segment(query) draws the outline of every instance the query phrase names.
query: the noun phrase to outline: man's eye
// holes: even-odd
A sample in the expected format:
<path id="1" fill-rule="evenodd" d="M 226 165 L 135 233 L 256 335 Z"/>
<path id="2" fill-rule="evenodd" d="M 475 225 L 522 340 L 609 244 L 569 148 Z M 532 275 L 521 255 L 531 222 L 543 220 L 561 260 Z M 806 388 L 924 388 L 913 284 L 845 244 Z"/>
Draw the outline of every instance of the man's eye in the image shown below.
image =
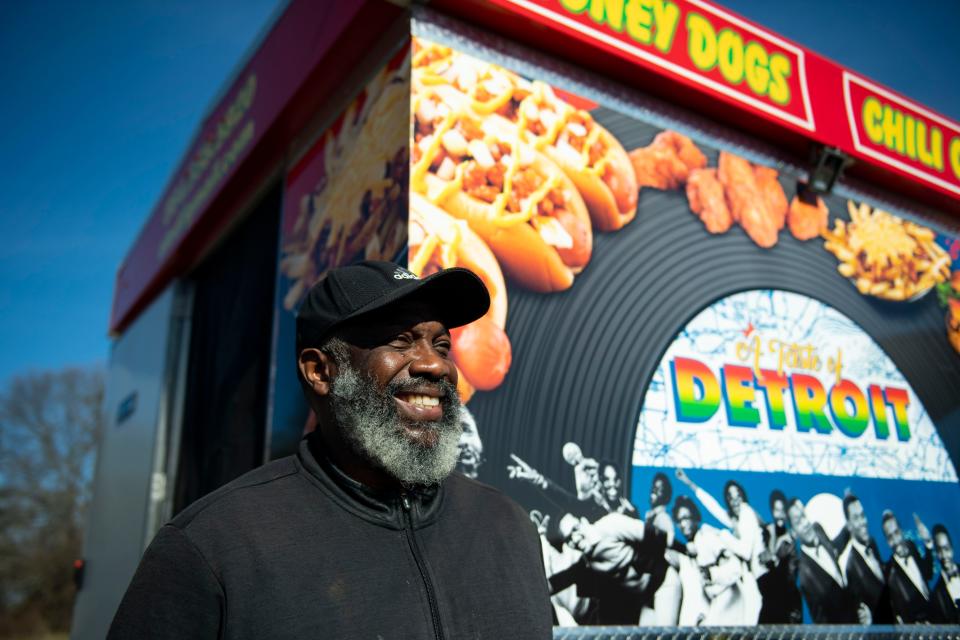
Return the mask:
<path id="1" fill-rule="evenodd" d="M 392 338 L 389 344 L 392 346 L 402 348 L 410 345 L 412 341 L 410 337 L 406 335 L 401 334 Z"/>
<path id="2" fill-rule="evenodd" d="M 434 348 L 440 353 L 444 355 L 449 354 L 451 347 L 451 342 L 447 340 L 443 340 L 435 343 Z"/>

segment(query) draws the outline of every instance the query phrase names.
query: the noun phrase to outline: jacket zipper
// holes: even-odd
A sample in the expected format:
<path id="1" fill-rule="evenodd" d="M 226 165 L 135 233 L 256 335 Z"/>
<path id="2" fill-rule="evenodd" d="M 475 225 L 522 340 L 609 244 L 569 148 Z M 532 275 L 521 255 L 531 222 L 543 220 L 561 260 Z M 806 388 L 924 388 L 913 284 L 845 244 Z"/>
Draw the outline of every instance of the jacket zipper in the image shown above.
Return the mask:
<path id="1" fill-rule="evenodd" d="M 435 633 L 436 640 L 443 640 L 443 636 L 437 603 L 432 584 L 426 571 L 422 557 L 415 537 L 411 509 L 411 503 L 407 493 L 401 494 L 401 502 L 406 515 L 407 526 L 406 531 L 408 543 L 424 584 L 427 596 Z"/>

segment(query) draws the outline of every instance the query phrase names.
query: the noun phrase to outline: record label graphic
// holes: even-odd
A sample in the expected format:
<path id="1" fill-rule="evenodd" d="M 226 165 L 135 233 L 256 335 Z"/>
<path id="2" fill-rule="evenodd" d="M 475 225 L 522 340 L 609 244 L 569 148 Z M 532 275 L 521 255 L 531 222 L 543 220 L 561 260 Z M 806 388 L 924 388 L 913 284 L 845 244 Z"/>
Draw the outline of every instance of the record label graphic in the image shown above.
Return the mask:
<path id="1" fill-rule="evenodd" d="M 725 297 L 700 312 L 686 325 L 665 353 L 647 391 L 639 419 L 633 457 L 634 465 L 787 473 L 956 482 L 957 475 L 927 413 L 906 379 L 873 339 L 847 317 L 826 304 L 800 294 L 775 290 L 749 290 Z"/>

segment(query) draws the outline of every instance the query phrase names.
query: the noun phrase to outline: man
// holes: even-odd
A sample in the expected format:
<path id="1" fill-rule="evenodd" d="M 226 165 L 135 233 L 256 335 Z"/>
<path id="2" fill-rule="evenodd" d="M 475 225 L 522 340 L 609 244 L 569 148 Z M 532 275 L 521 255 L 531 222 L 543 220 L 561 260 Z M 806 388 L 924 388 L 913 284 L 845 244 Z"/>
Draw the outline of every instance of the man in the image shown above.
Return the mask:
<path id="1" fill-rule="evenodd" d="M 643 604 L 650 602 L 660 583 L 655 583 L 646 565 L 651 557 L 662 557 L 669 541 L 666 535 L 637 519 L 614 512 L 604 516 L 592 524 L 585 518 L 580 518 L 568 513 L 560 518 L 555 530 L 548 537 L 558 540 L 582 554 L 578 562 L 567 569 L 550 576 L 551 592 L 558 593 L 573 584 L 577 584 L 577 596 L 581 598 L 595 598 L 597 602 L 597 623 L 605 625 L 637 625 Z"/>
<path id="2" fill-rule="evenodd" d="M 934 622 L 941 624 L 960 624 L 960 570 L 954 560 L 952 541 L 944 525 L 936 523 L 932 530 L 935 552 L 941 568 L 940 577 L 934 589 L 932 598 L 934 614 Z"/>
<path id="3" fill-rule="evenodd" d="M 562 449 L 562 454 L 565 461 L 574 468 L 574 481 L 577 499 L 586 502 L 593 502 L 605 512 L 610 512 L 614 510 L 614 505 L 607 504 L 599 475 L 599 464 L 596 459 L 585 457 L 579 445 L 573 442 L 567 442 Z"/>
<path id="4" fill-rule="evenodd" d="M 617 466 L 613 462 L 607 461 L 600 462 L 600 480 L 603 493 L 607 505 L 610 507 L 611 511 L 630 516 L 638 517 L 636 507 L 628 500 L 622 496 L 621 491 L 622 484 Z"/>
<path id="5" fill-rule="evenodd" d="M 676 550 L 668 549 L 664 554 L 650 559 L 649 565 L 654 584 L 659 584 L 652 602 L 646 604 L 641 612 L 640 625 L 645 626 L 677 626 L 681 602 L 681 585 L 677 570 L 679 563 Z M 674 522 L 666 509 L 672 497 L 672 485 L 664 472 L 657 472 L 653 477 L 649 497 L 650 508 L 643 517 L 647 524 L 660 530 L 672 543 L 675 533 Z"/>
<path id="6" fill-rule="evenodd" d="M 475 420 L 469 410 L 465 407 L 461 407 L 461 419 L 462 433 L 459 440 L 459 453 L 457 463 L 457 469 L 467 477 L 474 480 L 478 478 L 480 467 L 483 463 L 483 446 Z"/>
<path id="7" fill-rule="evenodd" d="M 863 603 L 856 600 L 848 588 L 837 560 L 837 555 L 828 537 L 819 524 L 813 522 L 807 517 L 803 503 L 797 498 L 792 498 L 788 504 L 788 515 L 792 530 L 801 543 L 799 563 L 799 587 L 808 606 L 812 620 L 817 624 L 870 624 L 872 620 L 869 608 Z"/>
<path id="8" fill-rule="evenodd" d="M 662 472 L 657 472 L 652 479 L 649 497 L 649 502 L 650 508 L 645 515 L 645 519 L 649 522 L 657 522 L 661 524 L 662 529 L 673 529 L 673 522 L 668 512 L 667 508 L 672 498 L 672 486 L 666 474 Z"/>
<path id="9" fill-rule="evenodd" d="M 843 499 L 843 506 L 846 523 L 845 530 L 849 539 L 842 548 L 838 545 L 840 569 L 851 593 L 857 601 L 865 603 L 871 612 L 872 622 L 880 624 L 892 624 L 893 620 L 884 572 L 876 543 L 868 533 L 868 521 L 861 501 L 853 493 L 848 493 Z"/>
<path id="10" fill-rule="evenodd" d="M 918 534 L 927 550 L 922 557 L 915 544 L 904 537 L 897 518 L 891 511 L 887 510 L 882 513 L 882 528 L 887 542 L 892 552 L 888 565 L 887 580 L 893 617 L 900 623 L 929 623 L 933 619 L 928 583 L 933 573 L 932 554 L 933 543 L 925 526 L 914 513 Z"/>
<path id="11" fill-rule="evenodd" d="M 550 638 L 552 615 L 537 534 L 523 510 L 495 490 L 455 474 L 446 477 L 457 461 L 460 418 L 456 368 L 450 359 L 450 329 L 482 317 L 490 302 L 481 280 L 464 269 L 445 270 L 422 280 L 392 263 L 368 262 L 333 270 L 310 290 L 297 315 L 297 364 L 305 394 L 317 417 L 317 430 L 302 441 L 297 454 L 256 469 L 187 508 L 160 531 L 144 556 L 113 622 L 110 638 L 517 638 Z"/>
<path id="12" fill-rule="evenodd" d="M 774 489 L 769 496 L 769 504 L 772 521 L 762 528 L 764 548 L 760 555 L 760 560 L 768 570 L 756 580 L 762 597 L 762 607 L 759 619 L 760 624 L 802 624 L 802 604 L 801 595 L 796 585 L 798 560 L 795 542 L 787 526 L 787 500 L 782 491 Z"/>
<path id="13" fill-rule="evenodd" d="M 568 513 L 594 522 L 612 511 L 607 503 L 600 482 L 598 473 L 599 465 L 593 458 L 584 458 L 580 449 L 575 443 L 567 443 L 563 448 L 564 457 L 575 460 L 569 463 L 575 466 L 575 478 L 577 482 L 577 491 L 575 495 L 555 481 L 546 477 L 515 454 L 509 454 L 515 464 L 507 465 L 509 478 L 529 482 L 540 491 L 543 498 L 550 506 L 548 514 L 556 524 L 563 515 Z M 578 456 L 574 458 L 572 452 Z"/>

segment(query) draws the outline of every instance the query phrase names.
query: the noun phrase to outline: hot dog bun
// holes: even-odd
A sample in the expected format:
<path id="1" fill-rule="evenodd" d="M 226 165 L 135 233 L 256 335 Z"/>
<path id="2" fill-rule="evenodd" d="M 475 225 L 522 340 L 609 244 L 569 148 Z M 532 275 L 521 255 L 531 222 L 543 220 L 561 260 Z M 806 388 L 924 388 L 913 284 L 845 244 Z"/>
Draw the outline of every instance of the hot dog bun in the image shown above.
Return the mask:
<path id="1" fill-rule="evenodd" d="M 467 402 L 475 390 L 492 390 L 501 384 L 511 365 L 512 351 L 509 339 L 504 331 L 507 309 L 507 293 L 502 273 L 494 255 L 479 236 L 464 221 L 456 219 L 432 204 L 423 195 L 412 193 L 410 205 L 410 254 L 409 267 L 418 277 L 441 268 L 458 267 L 469 269 L 482 279 L 490 294 L 491 304 L 486 314 L 468 325 L 451 330 L 452 346 L 450 354 L 459 372 L 458 390 L 463 403 Z"/>
<path id="2" fill-rule="evenodd" d="M 456 191 L 441 203 L 442 208 L 458 219 L 465 220 L 490 247 L 508 276 L 526 288 L 540 292 L 563 291 L 572 285 L 575 274 L 582 270 L 592 250 L 592 235 L 589 215 L 582 199 L 573 182 L 554 164 L 542 154 L 536 153 L 532 168 L 544 177 L 555 176 L 564 197 L 564 208 L 579 222 L 581 237 L 575 240 L 582 248 L 579 264 L 568 266 L 555 246 L 549 245 L 531 224 L 523 222 L 507 226 L 500 223 L 493 205 L 473 197 L 460 190 Z M 447 183 L 429 172 L 426 176 L 427 193 L 439 192 Z"/>
<path id="3" fill-rule="evenodd" d="M 604 173 L 608 175 L 606 182 L 603 174 L 599 174 L 588 168 L 582 168 L 581 164 L 552 145 L 544 145 L 543 152 L 561 168 L 573 182 L 582 195 L 595 228 L 601 231 L 614 231 L 623 227 L 635 217 L 637 209 L 638 191 L 636 177 L 633 167 L 625 150 L 616 138 L 598 124 L 593 125 L 601 128 L 600 138 L 607 150 L 606 161 L 608 165 Z"/>
<path id="4" fill-rule="evenodd" d="M 426 233 L 439 236 L 441 243 L 455 239 L 457 244 L 455 251 L 456 261 L 455 266 L 466 268 L 474 272 L 486 284 L 491 300 L 490 308 L 486 314 L 500 329 L 504 328 L 508 307 L 506 286 L 501 269 L 493 253 L 480 237 L 465 223 L 456 219 L 449 214 L 430 202 L 422 194 L 410 193 L 410 224 L 420 225 Z M 412 262 L 417 258 L 413 244 L 414 234 L 411 229 L 411 268 L 418 275 L 422 275 Z"/>
<path id="5" fill-rule="evenodd" d="M 560 167 L 573 182 L 584 200 L 594 227 L 602 231 L 618 230 L 631 221 L 636 215 L 639 190 L 635 170 L 626 151 L 617 139 L 586 112 L 574 108 L 557 97 L 549 86 L 539 82 L 531 83 L 494 65 L 473 61 L 471 68 L 495 68 L 505 94 L 528 96 L 519 102 L 515 102 L 497 112 L 490 109 L 477 110 L 480 104 L 452 84 L 438 84 L 428 89 L 442 101 L 458 110 L 469 110 L 501 129 L 514 132 L 520 126 L 525 141 L 535 146 Z M 592 163 L 573 147 L 557 140 L 570 134 L 561 127 L 553 129 L 551 139 L 538 138 L 534 132 L 527 128 L 528 115 L 523 113 L 530 104 L 529 115 L 535 116 L 538 104 L 565 120 L 572 118 L 588 124 L 591 133 L 596 128 L 595 136 L 587 136 L 591 145 L 599 144 L 603 151 Z M 494 98 L 489 103 L 503 108 L 507 101 Z M 457 64 L 466 64 L 461 53 L 457 58 Z M 597 155 L 588 153 L 588 157 Z"/>

